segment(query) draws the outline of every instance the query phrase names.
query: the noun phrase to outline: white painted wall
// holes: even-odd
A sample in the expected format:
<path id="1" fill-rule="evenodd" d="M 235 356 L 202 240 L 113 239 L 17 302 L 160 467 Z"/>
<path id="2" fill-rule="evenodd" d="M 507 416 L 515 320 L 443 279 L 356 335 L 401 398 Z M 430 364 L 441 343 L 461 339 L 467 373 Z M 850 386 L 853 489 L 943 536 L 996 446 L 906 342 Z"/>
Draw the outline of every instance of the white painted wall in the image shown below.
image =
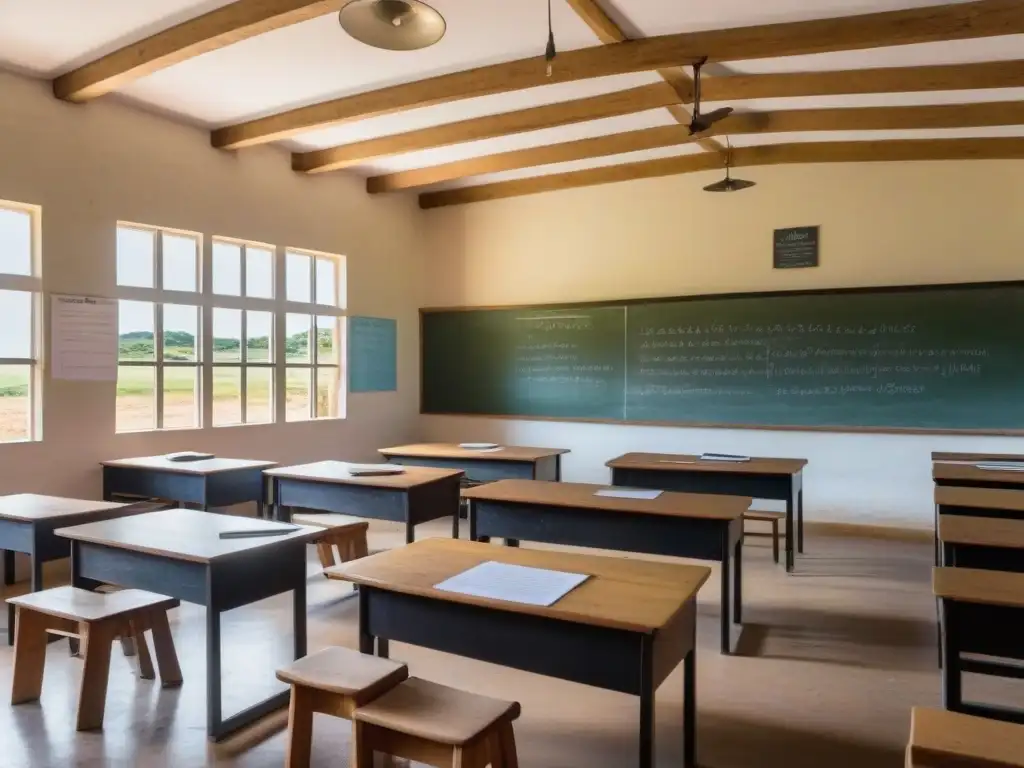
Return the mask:
<path id="1" fill-rule="evenodd" d="M 349 306 L 353 313 L 399 318 L 399 392 L 350 396 L 345 420 L 115 435 L 115 384 L 44 380 L 43 442 L 31 444 L 0 444 L 0 493 L 33 492 L 96 498 L 100 490 L 99 460 L 188 449 L 207 450 L 221 455 L 292 462 L 330 458 L 371 459 L 379 446 L 410 440 L 418 426 L 417 308 L 422 302 L 423 264 L 422 215 L 411 198 L 369 198 L 360 179 L 342 173 L 309 178 L 291 172 L 288 154 L 274 148 L 256 148 L 233 154 L 211 149 L 208 133 L 139 111 L 106 98 L 82 107 L 61 102 L 52 97 L 47 84 L 0 72 L 0 198 L 42 206 L 43 279 L 45 292 L 110 296 L 115 292 L 115 227 L 118 219 L 347 255 Z"/>
<path id="2" fill-rule="evenodd" d="M 427 306 L 503 305 L 732 292 L 1024 279 L 1024 161 L 796 166 L 743 170 L 760 185 L 739 195 L 707 195 L 699 189 L 720 174 L 687 175 L 552 193 L 432 211 L 426 215 L 433 249 Z M 605 460 L 630 450 L 685 452 L 712 450 L 759 455 L 809 458 L 805 496 L 809 520 L 924 528 L 932 526 L 930 451 L 943 450 L 1024 452 L 1024 439 L 949 435 L 907 435 L 673 428 L 426 416 L 421 420 L 425 438 L 440 440 L 485 440 L 573 449 L 564 464 L 566 480 L 606 481 Z M 773 228 L 821 224 L 821 266 L 815 269 L 773 270 L 770 261 Z"/>

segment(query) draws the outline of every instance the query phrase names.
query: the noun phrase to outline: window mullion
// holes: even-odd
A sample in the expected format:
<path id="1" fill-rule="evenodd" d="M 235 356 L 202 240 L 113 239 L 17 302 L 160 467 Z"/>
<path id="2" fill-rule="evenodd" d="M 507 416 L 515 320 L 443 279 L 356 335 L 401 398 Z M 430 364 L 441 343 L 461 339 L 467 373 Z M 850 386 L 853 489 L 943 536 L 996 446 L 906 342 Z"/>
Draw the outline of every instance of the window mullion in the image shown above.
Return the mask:
<path id="1" fill-rule="evenodd" d="M 247 412 L 247 377 L 246 373 L 247 355 L 247 313 L 245 309 L 241 310 L 240 331 L 240 399 L 241 397 L 240 407 L 241 423 L 244 424 L 248 423 Z M 244 281 L 244 267 L 242 276 Z M 244 263 L 244 250 L 243 252 L 243 265 Z"/>

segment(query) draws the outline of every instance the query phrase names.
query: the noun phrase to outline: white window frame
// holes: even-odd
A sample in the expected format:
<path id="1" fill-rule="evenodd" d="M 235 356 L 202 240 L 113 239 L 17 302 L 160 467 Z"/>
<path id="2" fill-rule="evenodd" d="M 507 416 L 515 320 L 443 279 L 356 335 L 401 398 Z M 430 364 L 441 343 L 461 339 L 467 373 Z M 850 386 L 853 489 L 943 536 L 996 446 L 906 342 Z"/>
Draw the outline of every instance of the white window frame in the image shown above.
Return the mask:
<path id="1" fill-rule="evenodd" d="M 9 274 L 0 272 L 0 289 L 31 293 L 30 354 L 29 358 L 0 358 L 0 365 L 28 365 L 30 373 L 28 399 L 29 412 L 27 437 L 19 440 L 0 441 L 0 445 L 35 442 L 42 441 L 42 375 L 40 362 L 42 355 L 42 288 L 41 265 L 41 222 L 42 208 L 38 206 L 0 199 L 0 208 L 29 215 L 31 231 L 30 275 Z"/>
<path id="2" fill-rule="evenodd" d="M 283 299 L 283 310 L 278 322 L 280 340 L 278 347 L 280 360 L 278 410 L 284 421 L 288 421 L 286 397 L 287 375 L 289 369 L 308 369 L 310 378 L 309 411 L 305 419 L 290 422 L 333 420 L 347 418 L 347 382 L 347 260 L 345 256 L 295 247 L 285 247 L 282 253 L 279 287 L 279 294 Z M 289 314 L 306 315 L 310 317 L 310 342 L 309 363 L 291 363 L 287 361 L 285 348 L 286 334 L 286 319 Z M 310 257 L 310 271 L 309 302 L 292 301 L 287 298 L 286 269 L 288 253 Z M 318 371 L 322 368 L 336 368 L 338 376 L 338 392 L 337 415 L 317 416 L 317 389 Z M 317 342 L 317 316 L 333 317 L 337 319 L 336 363 L 320 363 L 319 358 L 319 346 Z M 328 260 L 334 263 L 334 283 L 335 303 L 331 305 L 316 303 L 317 260 Z"/>
<path id="3" fill-rule="evenodd" d="M 202 428 L 207 423 L 204 404 L 208 383 L 205 376 L 207 354 L 205 329 L 208 325 L 204 303 L 204 266 L 207 261 L 204 249 L 205 239 L 201 233 L 178 229 L 123 221 L 117 221 L 117 230 L 130 229 L 151 233 L 154 239 L 154 287 L 118 286 L 115 273 L 116 299 L 151 303 L 154 307 L 154 359 L 150 361 L 118 361 L 117 366 L 155 368 L 155 425 L 142 429 L 118 429 L 115 422 L 115 432 L 125 434 L 155 431 L 176 431 Z M 196 425 L 188 427 L 164 427 L 164 373 L 166 367 L 195 368 L 197 373 L 196 405 Z M 196 361 L 164 361 L 164 306 L 168 304 L 197 307 Z M 163 234 L 193 238 L 197 240 L 196 261 L 196 292 L 163 289 Z"/>

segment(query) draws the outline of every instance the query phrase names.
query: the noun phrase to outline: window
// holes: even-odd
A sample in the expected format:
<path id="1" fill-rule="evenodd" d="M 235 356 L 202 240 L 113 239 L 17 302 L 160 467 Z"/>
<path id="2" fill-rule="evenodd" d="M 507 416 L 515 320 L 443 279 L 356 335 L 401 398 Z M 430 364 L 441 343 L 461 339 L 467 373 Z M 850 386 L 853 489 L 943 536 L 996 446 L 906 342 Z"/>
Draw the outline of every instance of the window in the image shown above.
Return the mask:
<path id="1" fill-rule="evenodd" d="M 38 363 L 39 337 L 38 306 L 41 289 L 38 254 L 40 209 L 36 207 L 0 201 L 0 442 L 40 440 L 40 389 Z"/>
<path id="2" fill-rule="evenodd" d="M 343 355 L 344 257 L 288 249 L 285 254 L 285 283 L 286 303 L 284 351 L 285 373 L 285 416 L 290 421 L 344 416 L 343 388 L 341 372 Z"/>
<path id="3" fill-rule="evenodd" d="M 117 278 L 119 302 L 119 339 L 116 426 L 118 432 L 158 429 L 197 428 L 200 424 L 200 366 L 202 359 L 199 298 L 201 238 L 198 234 L 122 223 L 117 228 Z"/>
<path id="4" fill-rule="evenodd" d="M 215 303 L 231 306 L 215 306 L 212 310 L 212 425 L 217 426 L 270 423 L 274 421 L 275 336 L 274 273 L 275 250 L 273 246 L 214 237 L 212 245 L 211 285 Z"/>

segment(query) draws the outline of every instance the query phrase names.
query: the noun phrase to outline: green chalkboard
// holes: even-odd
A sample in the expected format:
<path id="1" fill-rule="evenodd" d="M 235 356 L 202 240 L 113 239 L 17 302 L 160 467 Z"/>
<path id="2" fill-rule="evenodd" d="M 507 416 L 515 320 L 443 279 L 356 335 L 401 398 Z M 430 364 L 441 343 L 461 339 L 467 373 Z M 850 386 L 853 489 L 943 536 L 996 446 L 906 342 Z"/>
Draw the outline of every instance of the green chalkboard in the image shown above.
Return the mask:
<path id="1" fill-rule="evenodd" d="M 957 286 L 753 294 L 486 310 L 424 310 L 422 314 L 422 410 L 426 413 L 455 413 L 736 426 L 958 430 L 1000 432 L 1024 430 L 1024 282 Z"/>
<path id="2" fill-rule="evenodd" d="M 392 391 L 397 390 L 397 324 L 395 319 L 354 316 L 348 319 L 349 391 L 353 393 Z"/>

